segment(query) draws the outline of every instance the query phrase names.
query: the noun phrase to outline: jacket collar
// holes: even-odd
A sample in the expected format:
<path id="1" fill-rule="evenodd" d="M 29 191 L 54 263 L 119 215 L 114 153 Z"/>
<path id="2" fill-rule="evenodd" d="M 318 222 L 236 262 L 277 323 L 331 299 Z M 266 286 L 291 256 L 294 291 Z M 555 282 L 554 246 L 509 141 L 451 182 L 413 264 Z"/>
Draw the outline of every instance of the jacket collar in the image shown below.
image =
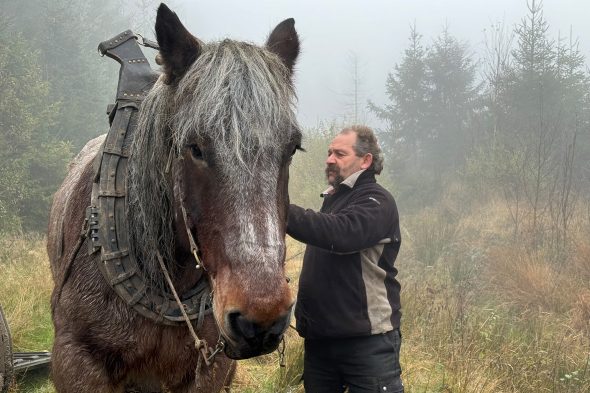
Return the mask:
<path id="1" fill-rule="evenodd" d="M 343 181 L 340 185 L 336 187 L 330 186 L 319 195 L 322 197 L 333 194 L 339 190 L 344 186 L 351 190 L 355 185 L 368 183 L 375 182 L 374 171 L 372 170 L 363 169 L 352 174 Z"/>

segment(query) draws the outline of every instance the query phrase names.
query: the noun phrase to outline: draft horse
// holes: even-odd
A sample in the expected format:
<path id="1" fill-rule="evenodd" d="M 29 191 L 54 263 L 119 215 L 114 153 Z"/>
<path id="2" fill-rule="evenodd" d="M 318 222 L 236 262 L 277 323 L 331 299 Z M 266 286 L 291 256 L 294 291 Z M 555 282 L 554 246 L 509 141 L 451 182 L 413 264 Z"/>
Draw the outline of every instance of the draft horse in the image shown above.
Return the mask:
<path id="1" fill-rule="evenodd" d="M 59 393 L 146 391 L 217 392 L 227 386 L 235 369 L 235 360 L 256 356 L 276 350 L 289 323 L 293 299 L 284 273 L 286 216 L 288 205 L 288 169 L 292 155 L 300 145 L 301 134 L 294 112 L 293 68 L 299 52 L 299 42 L 292 18 L 282 22 L 271 32 L 264 47 L 228 40 L 205 44 L 188 32 L 175 13 L 162 4 L 158 9 L 155 30 L 159 47 L 158 62 L 162 67 L 161 74 L 140 105 L 132 139 L 115 154 L 103 136 L 90 141 L 75 158 L 51 208 L 48 236 L 48 250 L 55 286 L 52 296 L 52 313 L 55 330 L 52 365 L 52 379 Z M 97 160 L 105 160 L 107 151 L 118 160 L 117 176 L 124 172 L 122 192 L 98 193 L 104 203 L 124 201 L 122 207 L 91 214 L 97 175 L 102 183 L 116 172 L 97 173 Z M 198 346 L 187 325 L 180 324 L 188 318 L 201 342 L 209 343 L 209 352 Z M 98 223 L 105 235 L 96 246 L 89 227 Z M 204 282 L 211 291 L 196 301 L 192 291 Z M 165 276 L 169 277 L 182 305 L 176 305 Z M 213 311 L 191 314 L 191 308 L 209 309 Z M 114 269 L 110 281 L 106 280 L 104 270 Z M 108 231 L 116 228 L 120 231 L 111 239 Z M 116 251 L 107 246 L 118 244 Z M 127 263 L 132 269 L 122 270 Z"/>

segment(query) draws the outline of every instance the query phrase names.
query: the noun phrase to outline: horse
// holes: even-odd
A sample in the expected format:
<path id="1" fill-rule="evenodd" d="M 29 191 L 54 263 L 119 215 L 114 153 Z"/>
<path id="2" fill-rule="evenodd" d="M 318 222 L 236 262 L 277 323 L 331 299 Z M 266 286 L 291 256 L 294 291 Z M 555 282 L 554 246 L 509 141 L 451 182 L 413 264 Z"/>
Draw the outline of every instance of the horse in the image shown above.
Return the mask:
<path id="1" fill-rule="evenodd" d="M 131 255 L 138 269 L 135 276 L 144 277 L 147 290 L 167 297 L 167 276 L 179 297 L 204 280 L 210 287 L 212 310 L 198 324 L 193 318 L 188 325 L 169 324 L 144 316 L 114 291 L 99 269 L 109 258 L 99 252 L 85 251 L 92 238 L 80 234 L 88 225 L 86 209 L 91 205 L 96 162 L 105 143 L 105 135 L 90 141 L 74 159 L 63 183 L 55 195 L 50 213 L 47 248 L 55 286 L 50 300 L 55 333 L 52 357 L 52 380 L 59 393 L 146 391 L 195 392 L 217 392 L 228 387 L 235 372 L 235 360 L 258 356 L 277 349 L 288 326 L 294 300 L 284 272 L 289 166 L 293 154 L 300 148 L 301 134 L 295 115 L 295 94 L 292 77 L 299 52 L 299 38 L 291 18 L 276 25 L 263 46 L 228 39 L 206 44 L 190 33 L 173 11 L 163 4 L 158 7 L 155 29 L 159 51 L 157 60 L 162 72 L 140 106 L 126 170 L 124 221 Z M 195 344 L 195 336 L 204 343 L 219 343 L 215 350 L 204 351 Z"/>

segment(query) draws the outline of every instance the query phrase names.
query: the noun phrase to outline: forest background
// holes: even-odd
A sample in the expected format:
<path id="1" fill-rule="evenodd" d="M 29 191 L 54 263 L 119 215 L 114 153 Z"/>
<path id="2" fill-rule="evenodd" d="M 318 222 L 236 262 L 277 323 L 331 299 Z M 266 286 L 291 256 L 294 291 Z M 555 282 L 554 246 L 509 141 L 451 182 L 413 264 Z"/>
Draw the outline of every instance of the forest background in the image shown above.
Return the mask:
<path id="1" fill-rule="evenodd" d="M 484 32 L 485 52 L 474 55 L 469 43 L 456 39 L 447 25 L 435 39 L 425 40 L 415 25 L 408 28 L 408 41 L 400 60 L 383 79 L 389 102 L 383 103 L 359 100 L 359 88 L 363 77 L 356 58 L 350 57 L 349 110 L 345 118 L 327 119 L 304 129 L 306 153 L 297 153 L 291 168 L 291 201 L 315 209 L 322 203 L 318 195 L 324 184 L 323 163 L 329 141 L 342 126 L 362 120 L 360 113 L 368 110 L 380 120 L 377 130 L 385 155 L 385 169 L 379 180 L 395 195 L 401 214 L 403 246 L 398 261 L 404 311 L 402 360 L 407 392 L 590 392 L 590 127 L 590 73 L 577 39 L 568 35 L 550 36 L 541 1 L 528 1 L 528 11 L 516 26 L 495 24 Z M 0 255 L 0 300 L 12 329 L 17 350 L 50 350 L 52 338 L 48 299 L 52 285 L 43 244 L 50 202 L 74 154 L 90 139 L 107 131 L 106 107 L 114 98 L 118 65 L 95 54 L 97 43 L 123 30 L 150 31 L 155 2 L 139 1 L 122 8 L 119 0 L 103 0 L 99 9 L 81 1 L 4 0 L 0 16 Z M 291 333 L 286 367 L 280 369 L 272 356 L 241 363 L 235 389 L 239 392 L 299 391 L 301 341 Z M 302 246 L 291 241 L 288 264 L 295 292 Z M 13 389 L 25 391 L 52 391 L 51 384 L 22 382 Z"/>

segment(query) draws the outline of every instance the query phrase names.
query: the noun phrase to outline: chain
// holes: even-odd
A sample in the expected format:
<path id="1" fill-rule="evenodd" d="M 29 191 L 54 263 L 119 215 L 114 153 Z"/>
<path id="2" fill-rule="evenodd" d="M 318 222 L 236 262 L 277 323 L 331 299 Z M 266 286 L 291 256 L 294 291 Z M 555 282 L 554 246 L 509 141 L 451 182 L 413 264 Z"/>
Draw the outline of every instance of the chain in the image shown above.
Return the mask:
<path id="1" fill-rule="evenodd" d="M 283 368 L 286 366 L 285 358 L 286 346 L 285 338 L 283 335 L 281 342 L 278 347 L 277 350 L 279 357 L 279 366 Z"/>

